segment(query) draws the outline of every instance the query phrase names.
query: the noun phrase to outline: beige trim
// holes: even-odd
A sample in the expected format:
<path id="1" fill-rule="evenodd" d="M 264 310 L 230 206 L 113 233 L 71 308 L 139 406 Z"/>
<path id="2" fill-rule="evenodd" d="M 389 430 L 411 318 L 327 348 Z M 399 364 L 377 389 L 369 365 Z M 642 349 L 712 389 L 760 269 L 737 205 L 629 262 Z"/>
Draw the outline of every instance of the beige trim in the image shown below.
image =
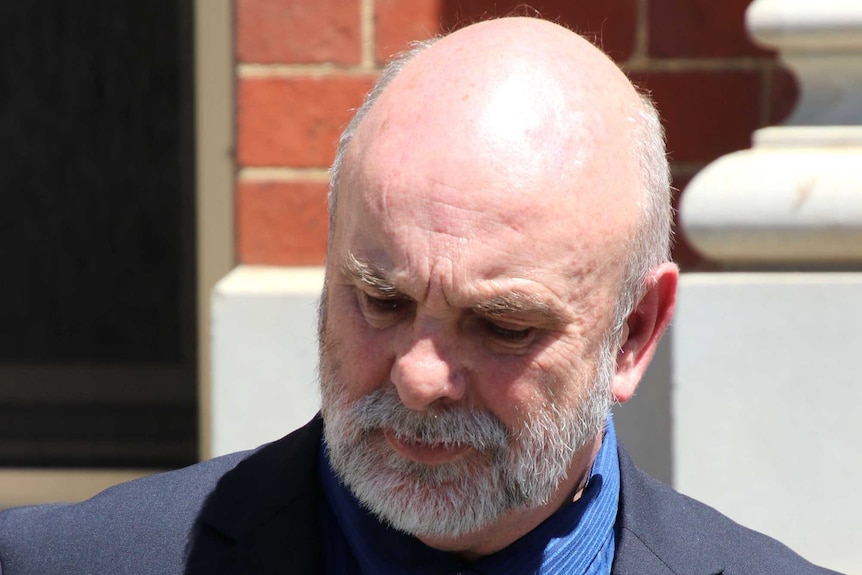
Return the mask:
<path id="1" fill-rule="evenodd" d="M 329 77 L 334 75 L 343 76 L 366 76 L 376 71 L 372 66 L 367 67 L 363 64 L 346 66 L 328 63 L 310 64 L 265 64 L 246 63 L 237 65 L 237 75 L 242 78 L 269 78 L 310 77 L 314 78 Z"/>
<path id="2" fill-rule="evenodd" d="M 199 399 L 199 455 L 202 460 L 209 457 L 211 409 L 210 386 L 211 377 L 210 302 L 211 291 L 216 282 L 235 266 L 234 201 L 234 89 L 235 69 L 233 55 L 233 17 L 231 0 L 195 0 L 195 90 L 197 169 L 197 215 Z"/>
<path id="3" fill-rule="evenodd" d="M 0 509 L 16 506 L 36 504 L 52 501 L 72 502 L 84 500 L 112 485 L 154 473 L 154 470 L 54 470 L 32 469 L 0 469 Z"/>
<path id="4" fill-rule="evenodd" d="M 295 182 L 299 181 L 304 182 L 310 181 L 324 183 L 329 182 L 329 173 L 327 169 L 313 168 L 255 167 L 250 168 L 243 168 L 238 171 L 237 181 L 256 181 Z"/>

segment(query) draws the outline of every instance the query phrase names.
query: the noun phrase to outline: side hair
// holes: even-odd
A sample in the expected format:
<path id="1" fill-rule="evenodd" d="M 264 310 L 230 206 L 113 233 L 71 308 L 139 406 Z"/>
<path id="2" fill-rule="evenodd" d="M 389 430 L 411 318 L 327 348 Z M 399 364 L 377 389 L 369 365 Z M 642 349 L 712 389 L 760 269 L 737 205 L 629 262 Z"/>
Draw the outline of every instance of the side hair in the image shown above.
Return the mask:
<path id="1" fill-rule="evenodd" d="M 625 264 L 623 283 L 617 306 L 613 333 L 619 334 L 627 317 L 633 312 L 645 290 L 648 276 L 655 267 L 670 260 L 673 213 L 671 202 L 671 178 L 665 143 L 665 134 L 657 109 L 648 94 L 641 92 L 639 99 L 628 117 L 632 127 L 630 133 L 630 145 L 639 165 L 642 189 L 639 201 L 640 217 L 636 231 L 629 244 L 629 255 Z"/>

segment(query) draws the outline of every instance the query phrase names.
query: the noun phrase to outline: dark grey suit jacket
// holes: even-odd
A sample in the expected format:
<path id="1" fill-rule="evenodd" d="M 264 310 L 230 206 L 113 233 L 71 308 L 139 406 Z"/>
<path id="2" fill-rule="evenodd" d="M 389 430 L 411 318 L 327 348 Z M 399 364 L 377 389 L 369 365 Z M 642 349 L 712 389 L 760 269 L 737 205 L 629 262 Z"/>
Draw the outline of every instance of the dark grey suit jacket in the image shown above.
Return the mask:
<path id="1" fill-rule="evenodd" d="M 317 417 L 310 424 L 284 438 L 255 451 L 226 456 L 186 468 L 117 486 L 83 503 L 19 508 L 0 513 L 0 562 L 2 575 L 243 574 L 281 574 L 310 575 L 322 572 L 317 517 L 317 461 L 322 425 Z M 776 541 L 738 525 L 707 506 L 679 494 L 637 470 L 625 450 L 620 448 L 621 494 L 616 551 L 612 575 L 754 575 L 825 574 Z"/>

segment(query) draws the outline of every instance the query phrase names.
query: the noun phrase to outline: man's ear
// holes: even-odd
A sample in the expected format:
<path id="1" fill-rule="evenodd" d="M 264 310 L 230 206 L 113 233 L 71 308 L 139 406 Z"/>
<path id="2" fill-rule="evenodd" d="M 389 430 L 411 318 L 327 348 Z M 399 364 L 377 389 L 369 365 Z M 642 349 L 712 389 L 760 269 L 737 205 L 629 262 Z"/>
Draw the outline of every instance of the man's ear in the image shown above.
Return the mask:
<path id="1" fill-rule="evenodd" d="M 667 262 L 653 269 L 646 281 L 646 291 L 623 326 L 617 358 L 617 370 L 612 383 L 612 392 L 615 399 L 621 403 L 627 401 L 632 397 L 656 350 L 659 341 L 673 315 L 676 299 L 679 271 L 675 263 Z"/>

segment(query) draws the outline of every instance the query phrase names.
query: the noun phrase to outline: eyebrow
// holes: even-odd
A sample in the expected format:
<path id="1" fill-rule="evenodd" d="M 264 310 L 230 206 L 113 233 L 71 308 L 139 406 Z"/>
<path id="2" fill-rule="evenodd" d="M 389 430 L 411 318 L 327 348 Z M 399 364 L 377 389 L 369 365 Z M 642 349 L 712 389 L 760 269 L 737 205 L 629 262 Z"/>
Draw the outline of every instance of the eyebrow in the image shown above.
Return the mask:
<path id="1" fill-rule="evenodd" d="M 565 322 L 565 315 L 547 302 L 531 294 L 519 291 L 509 293 L 502 294 L 480 302 L 473 307 L 474 311 L 482 315 L 493 317 L 503 317 L 513 315 L 525 315 L 539 318 L 545 324 L 559 324 Z"/>
<path id="2" fill-rule="evenodd" d="M 514 315 L 521 315 L 538 318 L 542 323 L 550 325 L 558 325 L 566 322 L 567 315 L 558 308 L 532 294 L 522 291 L 512 291 L 480 301 L 471 307 L 472 312 L 488 317 L 501 318 Z M 381 268 L 370 262 L 358 258 L 352 252 L 348 252 L 344 262 L 339 267 L 344 276 L 364 284 L 377 292 L 381 297 L 388 298 L 406 297 L 402 291 L 389 279 L 387 273 Z"/>
<path id="3" fill-rule="evenodd" d="M 340 265 L 340 269 L 343 275 L 356 281 L 360 282 L 373 289 L 383 297 L 399 297 L 403 295 L 382 269 L 366 261 L 361 260 L 349 251 L 344 262 Z"/>

